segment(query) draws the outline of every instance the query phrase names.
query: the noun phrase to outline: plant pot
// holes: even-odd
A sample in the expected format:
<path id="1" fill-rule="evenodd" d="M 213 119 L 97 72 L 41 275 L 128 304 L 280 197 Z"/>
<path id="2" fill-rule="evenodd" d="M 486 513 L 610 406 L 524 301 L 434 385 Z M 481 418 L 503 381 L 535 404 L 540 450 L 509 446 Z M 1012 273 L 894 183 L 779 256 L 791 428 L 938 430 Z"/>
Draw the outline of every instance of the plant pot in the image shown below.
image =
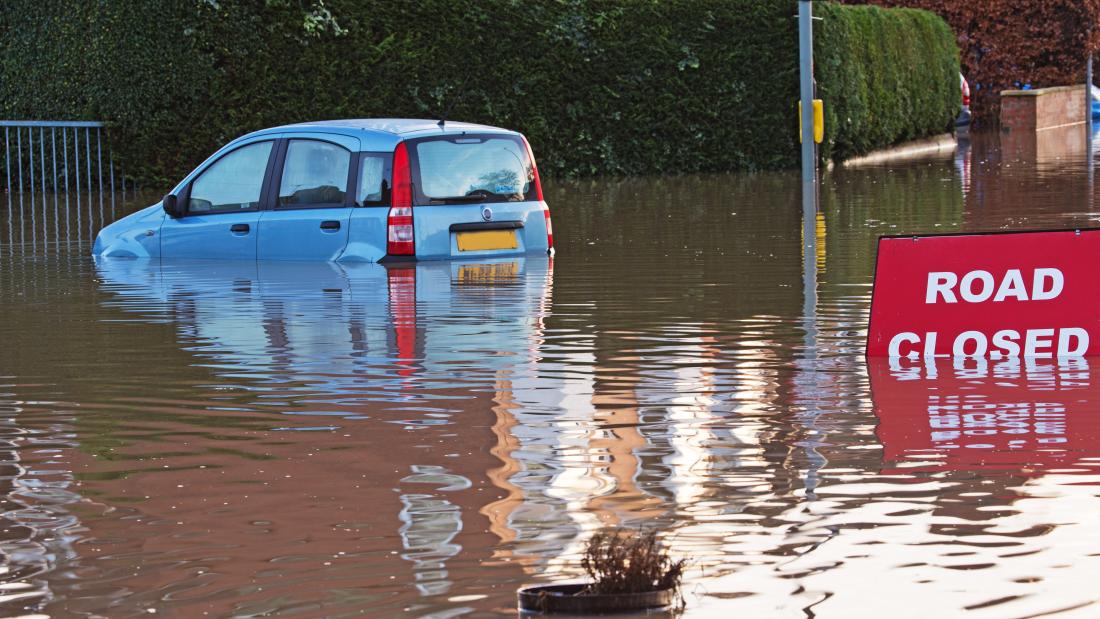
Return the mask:
<path id="1" fill-rule="evenodd" d="M 645 610 L 669 607 L 675 602 L 676 595 L 674 589 L 667 589 L 638 593 L 577 595 L 588 586 L 585 582 L 527 587 L 521 589 L 517 592 L 520 611 L 547 613 L 603 614 Z"/>

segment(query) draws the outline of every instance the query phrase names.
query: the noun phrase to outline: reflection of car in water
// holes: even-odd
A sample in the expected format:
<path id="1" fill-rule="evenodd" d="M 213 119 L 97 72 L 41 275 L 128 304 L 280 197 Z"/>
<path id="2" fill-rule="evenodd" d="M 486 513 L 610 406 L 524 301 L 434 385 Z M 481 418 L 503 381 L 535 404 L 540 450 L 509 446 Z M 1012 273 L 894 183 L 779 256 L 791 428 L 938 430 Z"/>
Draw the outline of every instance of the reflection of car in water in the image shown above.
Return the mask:
<path id="1" fill-rule="evenodd" d="M 353 388 L 369 378 L 384 380 L 437 368 L 449 376 L 445 363 L 466 353 L 457 348 L 471 341 L 462 336 L 475 322 L 486 331 L 476 342 L 486 350 L 524 352 L 532 345 L 531 327 L 539 323 L 547 310 L 552 259 L 545 256 L 528 256 L 477 263 L 450 261 L 387 265 L 364 263 L 233 261 L 168 261 L 97 259 L 96 267 L 105 289 L 117 296 L 108 304 L 153 316 L 169 314 L 181 333 L 181 344 L 234 371 L 278 372 L 285 375 L 307 374 L 331 389 Z M 483 328 L 488 319 L 493 328 Z"/>
<path id="2" fill-rule="evenodd" d="M 100 230 L 92 253 L 102 256 L 367 262 L 419 259 L 484 259 L 554 250 L 551 222 L 532 152 L 525 138 L 516 132 L 474 124 L 398 119 L 370 119 L 306 123 L 266 129 L 242 136 L 223 147 L 183 180 L 158 204 L 132 214 Z"/>

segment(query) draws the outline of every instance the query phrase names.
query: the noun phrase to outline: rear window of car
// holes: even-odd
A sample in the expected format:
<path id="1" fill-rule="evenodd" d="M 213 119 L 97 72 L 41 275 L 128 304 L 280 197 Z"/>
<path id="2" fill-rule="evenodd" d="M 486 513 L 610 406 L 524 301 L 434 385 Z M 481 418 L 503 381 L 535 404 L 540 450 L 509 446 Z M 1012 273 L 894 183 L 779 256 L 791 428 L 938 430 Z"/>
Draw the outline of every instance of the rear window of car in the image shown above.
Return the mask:
<path id="1" fill-rule="evenodd" d="M 495 135 L 463 135 L 427 138 L 413 142 L 416 176 L 414 183 L 417 204 L 456 204 L 534 200 L 534 174 L 525 145 L 519 136 Z"/>

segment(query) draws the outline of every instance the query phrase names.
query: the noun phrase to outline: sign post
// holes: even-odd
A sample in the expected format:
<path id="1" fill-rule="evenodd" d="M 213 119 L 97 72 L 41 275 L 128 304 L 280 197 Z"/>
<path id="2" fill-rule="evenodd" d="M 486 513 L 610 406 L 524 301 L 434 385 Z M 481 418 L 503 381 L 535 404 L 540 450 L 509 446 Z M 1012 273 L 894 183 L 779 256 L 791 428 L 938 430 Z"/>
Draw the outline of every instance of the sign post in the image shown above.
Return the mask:
<path id="1" fill-rule="evenodd" d="M 799 15 L 800 92 L 802 180 L 803 184 L 816 182 L 816 167 L 814 129 L 814 109 L 812 23 L 812 4 L 810 0 L 799 0 Z"/>

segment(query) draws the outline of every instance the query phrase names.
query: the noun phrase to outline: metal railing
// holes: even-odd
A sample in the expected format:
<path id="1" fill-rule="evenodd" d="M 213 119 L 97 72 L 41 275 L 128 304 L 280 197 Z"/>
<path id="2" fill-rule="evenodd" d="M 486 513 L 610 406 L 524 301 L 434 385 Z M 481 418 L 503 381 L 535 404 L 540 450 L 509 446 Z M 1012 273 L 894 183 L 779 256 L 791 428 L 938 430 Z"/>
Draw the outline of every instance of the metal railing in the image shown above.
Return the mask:
<path id="1" fill-rule="evenodd" d="M 38 247 L 41 243 L 83 241 L 93 237 L 98 228 L 113 220 L 116 214 L 116 197 L 125 203 L 127 190 L 133 191 L 135 187 L 126 181 L 124 171 L 116 174 L 112 151 L 104 136 L 104 123 L 93 121 L 26 121 L 0 120 L 0 131 L 3 135 L 4 153 L 2 159 L 5 168 L 0 177 L 0 193 L 6 194 L 7 214 L 8 239 L 0 239 L 0 245 Z"/>
<path id="2" fill-rule="evenodd" d="M 126 185 L 124 172 L 117 177 L 122 187 L 117 187 L 112 152 L 108 145 L 106 177 L 104 167 L 103 123 L 94 121 L 20 121 L 0 120 L 4 135 L 6 192 L 51 191 L 57 193 L 73 191 L 90 193 L 107 189 L 120 189 L 125 193 Z"/>

